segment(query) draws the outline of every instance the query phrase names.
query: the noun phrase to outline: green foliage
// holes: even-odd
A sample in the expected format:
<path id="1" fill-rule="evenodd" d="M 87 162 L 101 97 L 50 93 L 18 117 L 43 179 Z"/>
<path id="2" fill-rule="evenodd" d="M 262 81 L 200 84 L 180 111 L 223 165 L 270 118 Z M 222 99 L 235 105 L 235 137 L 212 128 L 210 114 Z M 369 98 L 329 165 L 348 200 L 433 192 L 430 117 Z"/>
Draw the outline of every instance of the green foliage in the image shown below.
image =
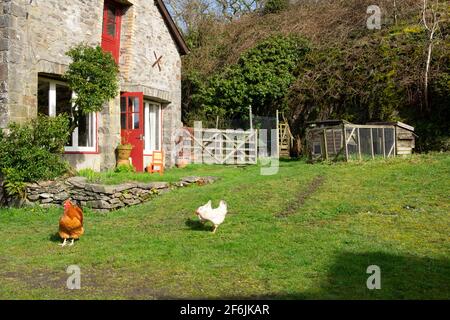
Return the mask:
<path id="1" fill-rule="evenodd" d="M 8 195 L 13 196 L 18 195 L 21 199 L 25 198 L 25 184 L 23 181 L 23 176 L 21 172 L 14 168 L 5 168 L 2 172 L 5 177 L 5 184 L 4 184 L 6 191 Z"/>
<path id="2" fill-rule="evenodd" d="M 91 182 L 96 180 L 97 174 L 93 169 L 87 168 L 88 169 L 83 169 L 78 171 L 78 175 L 82 177 L 84 177 L 88 179 L 88 181 L 92 181 Z"/>
<path id="3" fill-rule="evenodd" d="M 40 116 L 22 125 L 13 123 L 9 125 L 7 134 L 0 130 L 0 173 L 4 175 L 8 192 L 12 192 L 17 194 L 21 194 L 20 189 L 23 185 L 23 182 L 31 182 L 46 179 L 53 179 L 67 172 L 69 166 L 61 157 L 64 150 L 64 146 L 67 142 L 70 135 L 68 131 L 69 121 L 66 115 L 59 115 L 55 117 Z"/>
<path id="4" fill-rule="evenodd" d="M 440 24 L 434 40 L 429 76 L 428 108 L 425 103 L 424 80 L 429 34 L 423 25 L 421 13 L 413 0 L 397 1 L 395 12 L 391 0 L 383 3 L 388 13 L 383 20 L 383 29 L 376 31 L 367 29 L 358 12 L 365 12 L 367 5 L 362 1 L 319 1 L 313 5 L 308 1 L 301 1 L 280 14 L 252 15 L 224 24 L 209 25 L 197 31 L 201 35 L 190 55 L 184 58 L 183 91 L 183 115 L 186 123 L 194 119 L 215 121 L 215 116 L 236 117 L 247 115 L 248 104 L 252 104 L 255 113 L 263 116 L 265 110 L 252 100 L 260 98 L 269 109 L 273 100 L 280 110 L 287 105 L 286 111 L 293 133 L 302 140 L 307 121 L 337 118 L 359 123 L 393 120 L 406 122 L 416 128 L 417 140 L 417 151 L 446 150 L 450 115 L 450 12 L 447 5 L 442 2 L 438 13 Z M 237 59 L 273 34 L 300 35 L 311 42 L 310 50 L 300 60 L 294 73 L 295 79 L 284 97 L 280 98 L 277 94 L 280 87 L 270 88 L 269 94 L 274 93 L 274 99 L 267 99 L 266 91 L 259 92 L 259 87 L 251 79 L 237 70 Z M 260 77 L 259 72 L 253 72 L 256 78 Z M 394 23 L 394 11 L 397 19 Z"/>
<path id="5" fill-rule="evenodd" d="M 75 107 L 73 110 L 73 117 L 72 130 L 76 127 L 81 116 L 86 115 L 92 112 L 98 112 L 102 110 L 105 103 L 114 98 L 118 95 L 119 87 L 118 79 L 119 69 L 110 52 L 104 52 L 100 46 L 92 47 L 81 44 L 69 50 L 66 54 L 73 60 L 63 77 L 70 87 L 76 94 L 74 101 Z"/>
<path id="6" fill-rule="evenodd" d="M 288 0 L 268 0 L 264 6 L 263 10 L 263 14 L 279 13 L 280 12 L 288 8 L 289 4 Z"/>
<path id="7" fill-rule="evenodd" d="M 133 165 L 125 165 L 121 164 L 123 165 L 118 165 L 115 170 L 116 173 L 133 173 L 137 171 Z"/>
<path id="8" fill-rule="evenodd" d="M 192 84 L 191 88 L 198 89 L 192 96 L 193 102 L 205 117 L 212 116 L 218 116 L 232 118 L 246 118 L 250 104 L 253 108 L 253 112 L 259 115 L 273 115 L 276 109 L 282 109 L 286 107 L 284 98 L 295 79 L 295 71 L 298 63 L 308 50 L 308 45 L 305 40 L 295 37 L 274 36 L 260 43 L 255 47 L 242 54 L 237 64 L 226 67 L 223 71 L 211 77 L 202 83 L 201 78 L 195 73 L 189 74 L 189 79 Z"/>

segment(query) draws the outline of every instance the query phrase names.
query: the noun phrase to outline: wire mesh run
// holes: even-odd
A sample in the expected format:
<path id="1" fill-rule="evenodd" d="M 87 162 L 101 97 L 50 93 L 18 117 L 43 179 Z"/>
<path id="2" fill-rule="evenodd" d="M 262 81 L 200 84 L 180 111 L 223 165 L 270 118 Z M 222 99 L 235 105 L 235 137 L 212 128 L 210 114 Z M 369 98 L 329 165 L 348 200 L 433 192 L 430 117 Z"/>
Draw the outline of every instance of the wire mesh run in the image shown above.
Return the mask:
<path id="1" fill-rule="evenodd" d="M 385 158 L 396 156 L 396 135 L 394 126 L 382 126 L 360 125 L 344 124 L 346 125 L 308 129 L 307 132 L 307 146 L 311 160 L 315 161 L 322 160 L 358 160 L 373 159 L 378 157 Z"/>

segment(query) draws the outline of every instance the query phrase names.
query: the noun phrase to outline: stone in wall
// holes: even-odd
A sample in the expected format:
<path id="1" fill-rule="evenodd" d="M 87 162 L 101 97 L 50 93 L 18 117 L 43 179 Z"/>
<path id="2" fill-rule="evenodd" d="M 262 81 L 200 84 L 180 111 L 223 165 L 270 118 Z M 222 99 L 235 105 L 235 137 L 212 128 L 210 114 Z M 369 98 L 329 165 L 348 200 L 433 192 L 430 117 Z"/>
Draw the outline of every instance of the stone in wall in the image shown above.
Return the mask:
<path id="1" fill-rule="evenodd" d="M 28 184 L 26 190 L 27 196 L 24 202 L 26 205 L 39 205 L 42 207 L 47 208 L 52 205 L 61 206 L 68 198 L 83 207 L 87 207 L 91 208 L 97 212 L 107 212 L 119 209 L 125 207 L 132 206 L 149 201 L 154 197 L 167 192 L 175 188 L 184 187 L 195 184 L 199 185 L 203 185 L 215 182 L 217 177 L 200 177 L 192 176 L 181 179 L 178 183 L 171 184 L 164 182 L 134 183 L 126 183 L 119 185 L 108 185 L 89 183 L 85 177 L 72 177 L 64 180 L 48 181 L 44 181 Z M 23 203 L 19 203 L 15 205 L 22 205 Z"/>

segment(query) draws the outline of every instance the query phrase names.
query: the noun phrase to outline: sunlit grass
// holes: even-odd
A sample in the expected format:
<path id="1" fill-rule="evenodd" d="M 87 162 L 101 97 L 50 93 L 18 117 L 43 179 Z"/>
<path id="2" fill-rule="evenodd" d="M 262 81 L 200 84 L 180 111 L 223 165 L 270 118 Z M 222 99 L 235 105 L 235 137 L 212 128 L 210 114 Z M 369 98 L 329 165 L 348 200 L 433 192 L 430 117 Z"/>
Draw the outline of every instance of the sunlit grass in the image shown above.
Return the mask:
<path id="1" fill-rule="evenodd" d="M 416 298 L 421 299 L 450 298 L 450 156 L 444 153 L 406 158 L 345 163 L 311 165 L 304 162 L 282 162 L 278 175 L 261 176 L 259 167 L 192 166 L 186 169 L 171 169 L 164 175 L 99 173 L 91 180 L 112 183 L 127 181 L 174 181 L 189 175 L 210 175 L 222 178 L 212 185 L 190 187 L 173 191 L 156 198 L 149 203 L 103 215 L 85 211 L 86 234 L 71 248 L 60 248 L 54 236 L 62 209 L 45 210 L 40 208 L 0 210 L 0 298 L 58 299 L 63 298 L 126 298 L 149 299 L 180 298 L 272 298 L 280 299 L 307 298 L 393 299 Z M 211 198 L 215 207 L 222 198 L 229 203 L 229 216 L 215 235 L 195 223 L 194 209 Z M 65 289 L 67 265 L 78 264 L 82 271 L 82 289 L 76 292 Z M 382 273 L 382 290 L 369 291 L 366 286 L 366 268 L 371 264 L 379 265 Z M 318 176 L 323 177 L 319 185 L 313 185 Z"/>

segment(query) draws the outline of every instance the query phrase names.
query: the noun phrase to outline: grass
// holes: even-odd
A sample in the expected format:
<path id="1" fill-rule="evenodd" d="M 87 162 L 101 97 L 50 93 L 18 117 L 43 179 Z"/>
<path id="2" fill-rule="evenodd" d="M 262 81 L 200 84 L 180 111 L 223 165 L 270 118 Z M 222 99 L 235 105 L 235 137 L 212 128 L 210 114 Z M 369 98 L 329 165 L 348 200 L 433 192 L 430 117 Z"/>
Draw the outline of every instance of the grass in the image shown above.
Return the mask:
<path id="1" fill-rule="evenodd" d="M 124 172 L 107 171 L 99 173 L 89 169 L 78 172 L 79 175 L 87 178 L 88 182 L 93 183 L 100 183 L 110 185 L 114 185 L 132 181 L 139 182 L 152 182 L 157 181 L 176 182 L 180 180 L 181 178 L 194 175 L 207 174 L 210 172 L 214 173 L 218 169 L 220 172 L 219 166 L 205 166 L 193 164 L 183 169 L 175 168 L 165 171 L 164 176 L 157 173 L 152 174 L 146 173 Z"/>
<path id="2" fill-rule="evenodd" d="M 55 234 L 62 209 L 9 209 L 0 211 L 0 299 L 90 299 L 245 298 L 300 299 L 450 299 L 450 154 L 432 154 L 403 159 L 378 160 L 359 163 L 320 164 L 310 165 L 303 162 L 282 162 L 278 175 L 262 176 L 258 167 L 199 166 L 168 171 L 163 178 L 169 180 L 193 174 L 220 176 L 221 180 L 212 185 L 187 187 L 165 194 L 146 204 L 104 215 L 85 211 L 86 234 L 71 248 L 60 248 Z M 216 207 L 221 198 L 229 203 L 229 216 L 215 235 L 198 224 L 192 212 L 210 198 Z M 81 290 L 67 290 L 65 286 L 67 277 L 65 270 L 70 265 L 79 265 L 82 273 Z M 366 268 L 377 264 L 381 269 L 381 290 L 368 290 Z M 149 175 L 117 176 L 105 174 L 99 176 L 110 184 L 130 179 L 145 180 Z"/>

